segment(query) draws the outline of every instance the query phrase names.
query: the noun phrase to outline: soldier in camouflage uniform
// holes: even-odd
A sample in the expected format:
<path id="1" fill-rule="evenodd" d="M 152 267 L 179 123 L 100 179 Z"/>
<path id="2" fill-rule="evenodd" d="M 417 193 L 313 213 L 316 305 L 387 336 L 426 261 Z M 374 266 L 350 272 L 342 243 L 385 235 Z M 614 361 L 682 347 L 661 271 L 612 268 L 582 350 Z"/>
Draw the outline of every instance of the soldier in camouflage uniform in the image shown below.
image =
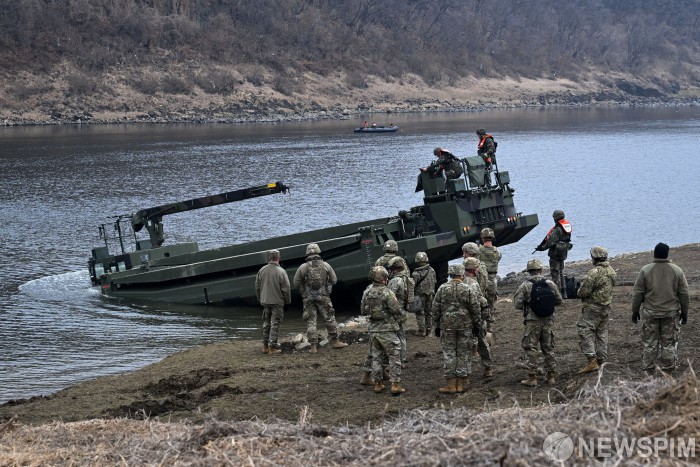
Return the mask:
<path id="1" fill-rule="evenodd" d="M 389 262 L 388 267 L 390 274 L 390 280 L 387 287 L 395 294 L 400 306 L 402 313 L 402 318 L 398 321 L 399 327 L 398 335 L 401 343 L 401 363 L 405 364 L 407 360 L 406 353 L 406 341 L 404 325 L 407 319 L 408 309 L 414 298 L 414 284 L 413 280 L 409 275 L 409 271 L 404 268 L 405 261 L 398 256 L 393 258 Z"/>
<path id="2" fill-rule="evenodd" d="M 395 257 L 399 257 L 402 261 L 404 270 L 407 271 L 409 270 L 408 264 L 406 263 L 405 259 L 398 255 L 397 256 L 398 248 L 398 243 L 394 240 L 387 240 L 383 246 L 384 255 L 377 259 L 374 266 L 381 266 L 388 270 L 388 265 L 390 260 Z"/>
<path id="3" fill-rule="evenodd" d="M 552 280 L 558 287 L 565 298 L 565 288 L 564 263 L 568 256 L 568 252 L 572 247 L 571 240 L 572 226 L 565 218 L 565 213 L 561 210 L 556 210 L 552 213 L 555 224 L 542 241 L 535 249 L 537 251 L 543 251 L 548 250 L 549 263 Z"/>
<path id="4" fill-rule="evenodd" d="M 428 336 L 433 328 L 432 303 L 435 294 L 436 276 L 434 269 L 430 266 L 428 257 L 425 252 L 418 252 L 415 257 L 416 267 L 412 273 L 412 277 L 415 283 L 414 292 L 414 296 L 421 298 L 422 308 L 415 311 L 418 330 L 417 336 Z"/>
<path id="5" fill-rule="evenodd" d="M 317 244 L 312 243 L 307 246 L 305 262 L 298 268 L 293 279 L 294 287 L 298 288 L 299 292 L 303 299 L 303 319 L 307 321 L 307 337 L 311 346 L 309 352 L 316 353 L 318 340 L 317 327 L 317 319 L 320 314 L 326 326 L 331 347 L 337 349 L 347 347 L 348 344 L 341 342 L 338 338 L 337 324 L 335 318 L 335 311 L 330 296 L 330 289 L 337 281 L 337 277 L 331 265 L 322 260 L 320 255 L 321 249 Z"/>
<path id="6" fill-rule="evenodd" d="M 516 291 L 513 298 L 514 309 L 524 312 L 525 330 L 522 345 L 528 360 L 528 378 L 520 383 L 532 387 L 537 386 L 537 370 L 540 351 L 544 356 L 544 363 L 547 381 L 551 385 L 555 383 L 556 371 L 556 360 L 554 354 L 555 343 L 552 328 L 553 315 L 546 318 L 537 317 L 529 306 L 534 282 L 543 279 L 542 274 L 543 266 L 539 260 L 534 259 L 527 262 L 527 269 L 531 277 L 520 285 Z M 554 295 L 554 304 L 559 306 L 562 302 L 562 298 L 559 290 L 555 283 L 550 280 L 545 280 Z"/>
<path id="7" fill-rule="evenodd" d="M 487 265 L 480 259 L 481 253 L 480 246 L 473 242 L 469 242 L 464 244 L 462 248 L 464 261 L 463 264 L 466 268 L 466 262 L 469 257 L 479 259 L 479 265 L 476 276 L 476 280 L 479 285 L 482 294 L 486 302 L 484 306 L 482 306 L 482 319 L 487 322 L 486 327 L 487 332 L 493 333 L 493 315 L 485 297 L 486 291 L 489 287 L 489 276 L 487 270 Z"/>
<path id="8" fill-rule="evenodd" d="M 467 257 L 463 264 L 465 271 L 465 277 L 464 282 L 470 285 L 473 284 L 478 292 L 482 325 L 487 322 L 484 316 L 488 314 L 488 308 L 487 301 L 482 292 L 481 285 L 479 282 L 479 271 L 483 264 L 478 258 L 472 257 Z M 485 331 L 473 337 L 472 342 L 473 347 L 481 358 L 482 365 L 484 366 L 484 378 L 488 380 L 493 377 L 493 365 L 489 345 L 486 341 L 485 333 L 487 328 L 485 324 Z M 478 249 L 476 244 L 472 243 L 472 245 Z"/>
<path id="9" fill-rule="evenodd" d="M 612 292 L 615 281 L 616 274 L 608 261 L 608 251 L 603 247 L 597 246 L 590 249 L 590 253 L 594 267 L 588 271 L 586 277 L 581 284 L 578 294 L 583 304 L 582 313 L 577 322 L 577 327 L 580 338 L 580 348 L 588 360 L 587 365 L 580 370 L 580 374 L 587 373 L 597 370 L 607 358 L 608 338 L 608 328 L 612 298 Z"/>
<path id="10" fill-rule="evenodd" d="M 281 254 L 278 250 L 269 250 L 268 255 L 268 264 L 262 267 L 257 274 L 255 283 L 256 295 L 259 302 L 263 307 L 263 353 L 270 354 L 276 354 L 282 352 L 278 342 L 279 330 L 284 316 L 284 305 L 291 303 L 291 290 L 289 278 L 286 272 L 279 264 Z"/>
<path id="11" fill-rule="evenodd" d="M 490 316 L 492 320 L 495 314 L 495 302 L 497 298 L 497 282 L 498 264 L 503 254 L 493 244 L 495 237 L 494 231 L 490 228 L 484 228 L 481 232 L 482 245 L 479 246 L 480 254 L 480 258 L 486 266 L 486 271 L 488 275 L 488 285 L 486 289 L 482 290 L 487 300 L 489 309 Z"/>
<path id="12" fill-rule="evenodd" d="M 372 284 L 364 291 L 361 303 L 361 311 L 362 315 L 369 317 L 370 346 L 373 358 L 372 371 L 372 376 L 374 383 L 374 392 L 379 393 L 384 391 L 385 387 L 382 382 L 383 376 L 383 360 L 388 358 L 390 379 L 392 383 L 391 392 L 396 395 L 403 393 L 405 389 L 400 386 L 401 367 L 400 356 L 400 343 L 397 333 L 399 329 L 398 321 L 402 318 L 402 311 L 394 293 L 386 286 L 388 279 L 388 272 L 383 267 L 377 266 L 371 270 Z"/>
<path id="13" fill-rule="evenodd" d="M 433 303 L 433 310 L 436 322 L 435 335 L 441 338 L 444 362 L 444 372 L 447 382 L 446 387 L 438 388 L 440 393 L 451 394 L 458 392 L 464 392 L 464 385 L 468 384 L 468 377 L 471 371 L 471 337 L 482 333 L 478 286 L 475 282 L 463 283 L 464 267 L 460 264 L 453 264 L 448 266 L 449 281 L 441 286 L 436 293 Z"/>
<path id="14" fill-rule="evenodd" d="M 687 324 L 689 305 L 689 293 L 687 280 L 681 268 L 668 259 L 669 246 L 660 242 L 654 249 L 654 261 L 642 268 L 635 282 L 632 302 L 633 322 L 637 323 L 641 316 L 642 322 L 643 364 L 648 375 L 653 375 L 657 362 L 663 372 L 669 374 L 675 370 L 680 326 Z"/>
<path id="15" fill-rule="evenodd" d="M 459 159 L 446 149 L 438 147 L 433 150 L 433 153 L 437 160 L 433 161 L 426 170 L 432 175 L 430 177 L 439 176 L 443 170 L 447 179 L 455 179 L 460 177 L 463 173 L 462 165 Z"/>

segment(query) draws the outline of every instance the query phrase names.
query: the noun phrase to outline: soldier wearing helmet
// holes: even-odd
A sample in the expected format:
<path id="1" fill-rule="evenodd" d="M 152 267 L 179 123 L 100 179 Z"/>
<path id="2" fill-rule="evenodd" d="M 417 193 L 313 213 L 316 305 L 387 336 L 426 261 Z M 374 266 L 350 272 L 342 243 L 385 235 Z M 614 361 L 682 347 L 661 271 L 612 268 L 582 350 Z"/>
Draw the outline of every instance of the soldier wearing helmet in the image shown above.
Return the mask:
<path id="1" fill-rule="evenodd" d="M 610 316 L 612 297 L 612 292 L 615 282 L 616 273 L 609 263 L 607 249 L 601 246 L 594 246 L 590 251 L 593 267 L 589 270 L 578 291 L 578 295 L 582 302 L 582 312 L 577 322 L 577 328 L 580 339 L 580 348 L 587 359 L 587 363 L 578 373 L 589 373 L 597 370 L 607 358 L 608 340 L 608 327 Z"/>
<path id="2" fill-rule="evenodd" d="M 386 389 L 383 384 L 384 368 L 387 364 L 392 394 L 397 395 L 406 391 L 400 385 L 401 374 L 400 341 L 398 336 L 399 322 L 404 314 L 395 295 L 387 286 L 389 274 L 383 266 L 375 266 L 370 273 L 372 284 L 364 291 L 361 303 L 361 314 L 369 318 L 368 328 L 370 337 L 369 350 L 371 357 L 371 371 L 366 370 L 361 384 L 370 384 L 373 380 L 375 393 L 381 393 Z"/>
<path id="3" fill-rule="evenodd" d="M 492 167 L 495 162 L 495 156 L 497 145 L 494 139 L 493 135 L 486 133 L 485 129 L 477 129 L 476 134 L 479 140 L 477 147 L 477 154 L 482 157 L 482 158 L 486 164 L 487 171 L 491 171 Z"/>
<path id="4" fill-rule="evenodd" d="M 392 258 L 397 257 L 401 259 L 403 263 L 404 270 L 408 271 L 409 269 L 408 265 L 402 257 L 397 254 L 399 249 L 398 244 L 395 240 L 389 240 L 384 243 L 383 248 L 384 254 L 379 258 L 375 261 L 375 266 L 382 266 L 388 270 L 389 263 Z"/>
<path id="5" fill-rule="evenodd" d="M 555 224 L 550 230 L 542 241 L 535 249 L 537 251 L 543 251 L 548 250 L 550 273 L 553 281 L 560 289 L 562 294 L 566 299 L 564 269 L 564 263 L 568 255 L 568 251 L 572 248 L 571 240 L 572 228 L 571 224 L 565 219 L 564 211 L 558 209 L 553 212 L 553 217 Z"/>
<path id="6" fill-rule="evenodd" d="M 403 315 L 401 320 L 399 320 L 399 328 L 398 334 L 401 345 L 400 354 L 402 366 L 407 360 L 406 353 L 406 341 L 404 324 L 407 319 L 407 314 L 414 299 L 414 289 L 415 283 L 411 277 L 408 268 L 404 268 L 405 261 L 402 257 L 395 256 L 389 261 L 388 266 L 390 275 L 390 279 L 387 286 L 396 296 L 401 308 Z"/>
<path id="7" fill-rule="evenodd" d="M 440 176 L 443 170 L 447 179 L 455 179 L 460 177 L 463 173 L 462 163 L 456 156 L 444 148 L 436 147 L 433 152 L 434 156 L 438 158 L 434 161 L 425 169 L 430 173 L 431 177 L 435 177 Z"/>
<path id="8" fill-rule="evenodd" d="M 263 307 L 263 353 L 270 354 L 282 353 L 278 342 L 279 332 L 284 313 L 284 305 L 291 303 L 291 291 L 288 274 L 279 264 L 281 256 L 279 250 L 268 250 L 268 264 L 264 266 L 258 271 L 255 282 L 256 296 L 259 302 Z"/>
<path id="9" fill-rule="evenodd" d="M 539 357 L 543 354 L 547 383 L 551 385 L 555 384 L 557 362 L 554 355 L 554 338 L 552 326 L 554 307 L 562 303 L 562 297 L 556 284 L 542 276 L 543 264 L 537 259 L 528 260 L 526 268 L 531 277 L 517 288 L 513 298 L 514 308 L 523 312 L 525 328 L 522 346 L 527 356 L 528 378 L 522 381 L 521 384 L 531 387 L 537 386 L 537 372 Z"/>
<path id="10" fill-rule="evenodd" d="M 487 300 L 489 309 L 489 313 L 492 322 L 495 315 L 495 303 L 498 295 L 497 286 L 498 279 L 497 276 L 499 263 L 502 257 L 502 253 L 493 244 L 495 237 L 494 231 L 490 228 L 484 228 L 480 233 L 482 243 L 479 247 L 480 253 L 480 258 L 485 264 L 488 277 L 488 286 L 482 291 Z"/>
<path id="11" fill-rule="evenodd" d="M 450 264 L 448 268 L 449 281 L 441 285 L 435 295 L 433 303 L 433 311 L 436 322 L 435 335 L 441 338 L 444 363 L 444 374 L 447 382 L 446 386 L 438 389 L 439 393 L 450 394 L 464 391 L 464 386 L 469 384 L 468 377 L 471 371 L 471 340 L 474 335 L 478 335 L 482 333 L 478 286 L 474 281 L 464 282 L 465 268 L 462 264 Z"/>
<path id="12" fill-rule="evenodd" d="M 415 311 L 418 330 L 417 335 L 422 337 L 427 336 L 432 332 L 433 326 L 432 303 L 435 293 L 436 281 L 437 283 L 435 270 L 430 266 L 428 257 L 425 252 L 418 252 L 415 256 L 415 262 L 416 266 L 411 275 L 415 284 L 414 289 L 414 302 L 417 307 L 413 311 Z"/>
<path id="13" fill-rule="evenodd" d="M 478 287 L 482 321 L 486 323 L 485 329 L 487 333 L 493 333 L 492 328 L 493 319 L 489 309 L 488 302 L 484 295 L 484 291 L 488 289 L 488 277 L 486 265 L 479 259 L 480 253 L 479 247 L 476 243 L 470 242 L 462 246 L 464 260 L 463 264 L 466 272 L 465 282 L 474 281 Z M 475 353 L 479 355 L 484 369 L 484 379 L 491 379 L 493 376 L 493 365 L 489 346 L 486 340 L 486 336 L 478 335 L 473 338 L 473 350 L 472 357 L 476 357 Z"/>
<path id="14" fill-rule="evenodd" d="M 335 349 L 343 348 L 349 345 L 339 340 L 334 308 L 330 297 L 331 287 L 337 283 L 337 277 L 331 265 L 324 261 L 320 256 L 321 250 L 318 244 L 312 243 L 306 247 L 306 260 L 297 270 L 293 279 L 293 286 L 298 289 L 303 301 L 303 318 L 307 323 L 307 337 L 311 346 L 308 352 L 316 354 L 318 342 L 317 323 L 319 315 L 325 323 L 329 339 L 329 345 Z"/>

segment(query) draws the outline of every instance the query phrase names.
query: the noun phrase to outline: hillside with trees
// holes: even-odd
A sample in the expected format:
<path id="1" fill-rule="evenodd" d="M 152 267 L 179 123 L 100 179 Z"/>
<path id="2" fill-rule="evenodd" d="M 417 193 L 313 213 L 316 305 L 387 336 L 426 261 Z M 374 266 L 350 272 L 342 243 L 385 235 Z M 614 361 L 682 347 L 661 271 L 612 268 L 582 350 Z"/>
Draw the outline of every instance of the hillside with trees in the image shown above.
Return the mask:
<path id="1" fill-rule="evenodd" d="M 571 0 L 271 0 L 0 0 L 0 123 L 85 121 L 194 121 L 209 120 L 228 121 L 301 116 L 321 113 L 467 107 L 483 105 L 588 103 L 605 101 L 694 100 L 700 92 L 700 0 Z"/>

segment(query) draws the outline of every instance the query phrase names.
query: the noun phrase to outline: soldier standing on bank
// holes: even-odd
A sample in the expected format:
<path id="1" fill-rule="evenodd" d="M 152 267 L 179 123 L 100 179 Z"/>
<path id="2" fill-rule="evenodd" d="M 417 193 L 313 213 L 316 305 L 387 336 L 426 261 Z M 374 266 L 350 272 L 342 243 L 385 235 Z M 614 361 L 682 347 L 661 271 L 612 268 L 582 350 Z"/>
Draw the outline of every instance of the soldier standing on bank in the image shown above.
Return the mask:
<path id="1" fill-rule="evenodd" d="M 676 368 L 677 353 L 680 325 L 685 325 L 688 319 L 689 301 L 688 283 L 682 269 L 668 259 L 669 246 L 660 242 L 654 249 L 654 261 L 642 268 L 635 282 L 632 303 L 632 320 L 636 324 L 641 316 L 642 322 L 643 359 L 644 368 L 648 375 L 653 376 L 657 362 L 661 370 L 670 375 Z"/>
<path id="2" fill-rule="evenodd" d="M 486 271 L 488 275 L 488 286 L 483 292 L 487 300 L 491 319 L 493 319 L 495 314 L 495 302 L 497 298 L 497 279 L 498 267 L 502 254 L 493 244 L 495 237 L 494 231 L 490 228 L 484 228 L 481 232 L 482 245 L 479 246 L 480 254 L 480 258 L 486 266 Z"/>
<path id="3" fill-rule="evenodd" d="M 440 393 L 451 394 L 464 392 L 464 386 L 469 384 L 468 377 L 471 372 L 471 340 L 473 336 L 482 334 L 483 330 L 481 323 L 481 310 L 479 299 L 478 285 L 474 282 L 468 284 L 463 282 L 464 276 L 464 267 L 460 264 L 451 264 L 448 268 L 449 281 L 441 285 L 435 295 L 433 303 L 433 310 L 436 322 L 435 335 L 439 337 L 443 351 L 444 367 L 444 372 L 447 382 L 447 386 L 437 389 Z"/>
<path id="4" fill-rule="evenodd" d="M 385 387 L 382 382 L 384 373 L 383 368 L 384 362 L 388 360 L 389 366 L 389 376 L 392 383 L 391 393 L 395 395 L 402 394 L 406 390 L 400 386 L 401 369 L 400 352 L 400 343 L 397 333 L 399 329 L 398 321 L 402 316 L 402 311 L 394 293 L 386 286 L 388 282 L 388 272 L 382 266 L 375 266 L 370 273 L 372 284 L 364 291 L 361 303 L 361 314 L 369 318 L 370 347 L 372 354 L 372 378 L 374 382 L 374 393 L 380 393 L 384 391 Z"/>
<path id="5" fill-rule="evenodd" d="M 565 218 L 564 210 L 556 210 L 552 213 L 555 224 L 550 230 L 542 241 L 535 249 L 537 251 L 543 251 L 548 250 L 550 273 L 553 281 L 560 290 L 563 296 L 566 297 L 565 288 L 566 285 L 564 277 L 564 263 L 568 255 L 568 251 L 572 248 L 571 240 L 572 226 Z"/>
<path id="6" fill-rule="evenodd" d="M 398 321 L 399 327 L 398 335 L 401 343 L 401 363 L 405 364 L 407 360 L 405 328 L 404 327 L 410 305 L 413 301 L 414 295 L 414 285 L 413 280 L 409 275 L 409 271 L 404 268 L 405 261 L 400 257 L 396 256 L 389 261 L 388 267 L 390 274 L 390 279 L 387 286 L 395 295 L 399 303 L 402 313 L 402 318 Z"/>
<path id="7" fill-rule="evenodd" d="M 468 258 L 477 258 L 479 265 L 476 275 L 476 280 L 479 285 L 485 303 L 482 307 L 482 317 L 485 322 L 486 320 L 486 331 L 493 334 L 493 322 L 494 324 L 493 314 L 486 299 L 486 292 L 489 287 L 489 277 L 486 264 L 480 259 L 481 253 L 480 246 L 473 242 L 469 242 L 464 244 L 462 248 L 464 261 L 463 264 L 466 269 L 466 263 Z"/>
<path id="8" fill-rule="evenodd" d="M 307 246 L 305 262 L 297 270 L 293 279 L 294 287 L 298 288 L 303 300 L 303 319 L 307 321 L 307 337 L 311 346 L 309 352 L 316 353 L 318 340 L 317 321 L 319 314 L 325 323 L 329 339 L 329 345 L 335 349 L 346 348 L 348 344 L 341 342 L 338 338 L 337 324 L 335 318 L 335 311 L 330 296 L 331 287 L 336 284 L 337 278 L 332 266 L 324 261 L 320 256 L 321 250 L 318 244 L 312 243 Z"/>
<path id="9" fill-rule="evenodd" d="M 554 353 L 555 344 L 552 326 L 554 307 L 562 303 L 562 298 L 559 290 L 555 283 L 542 277 L 543 266 L 539 260 L 534 259 L 527 262 L 527 270 L 531 277 L 520 285 L 516 291 L 513 298 L 514 308 L 523 312 L 525 327 L 522 346 L 527 356 L 528 364 L 528 378 L 520 382 L 524 385 L 532 387 L 538 386 L 537 375 L 538 361 L 540 354 L 544 355 L 544 365 L 546 372 L 547 383 L 551 385 L 555 384 L 556 370 L 556 361 Z"/>
<path id="10" fill-rule="evenodd" d="M 433 328 L 432 303 L 435 294 L 436 276 L 434 269 L 430 266 L 428 257 L 425 252 L 417 252 L 415 258 L 416 267 L 411 274 L 415 284 L 414 289 L 414 296 L 421 298 L 422 307 L 415 311 L 418 330 L 416 335 L 425 337 L 431 333 Z"/>
<path id="11" fill-rule="evenodd" d="M 493 377 L 493 365 L 489 345 L 486 341 L 486 335 L 488 323 L 485 317 L 488 313 L 488 308 L 487 301 L 483 294 L 479 280 L 485 281 L 487 280 L 481 277 L 479 271 L 483 264 L 478 258 L 472 257 L 467 257 L 463 264 L 465 271 L 465 275 L 464 282 L 469 285 L 473 285 L 478 292 L 478 296 L 480 308 L 481 320 L 482 325 L 487 322 L 484 332 L 472 337 L 472 343 L 473 347 L 478 354 L 484 367 L 484 379 L 489 380 Z M 478 252 L 478 247 L 475 243 L 471 243 L 476 247 Z"/>
<path id="12" fill-rule="evenodd" d="M 395 257 L 399 257 L 403 263 L 404 270 L 408 271 L 409 267 L 404 258 L 403 258 L 397 254 L 398 250 L 398 243 L 394 240 L 387 240 L 383 246 L 384 255 L 379 258 L 375 261 L 375 266 L 381 266 L 388 270 L 388 265 L 390 260 Z"/>
<path id="13" fill-rule="evenodd" d="M 257 299 L 263 307 L 263 353 L 275 354 L 282 352 L 278 342 L 279 330 L 283 319 L 284 305 L 291 304 L 291 290 L 289 278 L 286 272 L 280 265 L 280 251 L 271 249 L 268 253 L 268 264 L 262 267 L 257 274 L 255 285 Z"/>
<path id="14" fill-rule="evenodd" d="M 589 270 L 578 291 L 578 295 L 583 304 L 582 313 L 577 322 L 577 327 L 580 340 L 580 347 L 587 360 L 587 365 L 580 370 L 580 374 L 587 373 L 597 370 L 607 360 L 608 340 L 608 327 L 610 316 L 612 297 L 612 292 L 615 282 L 616 273 L 609 263 L 607 248 L 596 246 L 590 249 L 590 254 L 594 267 Z"/>

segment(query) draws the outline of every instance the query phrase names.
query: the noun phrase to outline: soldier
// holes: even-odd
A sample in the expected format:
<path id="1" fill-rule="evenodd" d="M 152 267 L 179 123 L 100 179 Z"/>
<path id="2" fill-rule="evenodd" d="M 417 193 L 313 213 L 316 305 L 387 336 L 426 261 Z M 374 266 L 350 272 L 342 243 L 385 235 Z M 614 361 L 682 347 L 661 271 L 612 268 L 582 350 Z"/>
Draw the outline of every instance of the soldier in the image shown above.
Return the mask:
<path id="1" fill-rule="evenodd" d="M 528 379 L 521 381 L 522 385 L 533 387 L 537 386 L 537 370 L 540 351 L 544 356 L 547 383 L 551 385 L 555 384 L 556 368 L 556 360 L 554 354 L 554 336 L 552 330 L 554 307 L 562 303 L 562 298 L 559 290 L 555 283 L 542 277 L 543 266 L 539 260 L 534 259 L 527 262 L 527 270 L 531 277 L 520 285 L 514 294 L 513 301 L 515 309 L 522 311 L 524 316 L 525 330 L 522 345 L 528 360 Z"/>
<path id="2" fill-rule="evenodd" d="M 571 240 L 572 226 L 565 218 L 565 213 L 561 210 L 556 210 L 552 213 L 555 224 L 550 230 L 542 241 L 534 250 L 539 251 L 548 250 L 550 270 L 552 280 L 560 290 L 563 296 L 565 296 L 564 263 L 568 255 L 568 251 L 572 248 Z"/>
<path id="3" fill-rule="evenodd" d="M 401 366 L 400 357 L 400 343 L 397 333 L 399 329 L 398 321 L 402 316 L 402 311 L 394 293 L 386 285 L 388 281 L 388 272 L 382 266 L 375 266 L 370 273 L 373 283 L 364 291 L 361 303 L 361 314 L 369 317 L 370 348 L 372 353 L 372 378 L 374 382 L 374 393 L 380 393 L 384 391 L 385 387 L 382 382 L 383 376 L 383 365 L 386 359 L 389 363 L 389 373 L 392 384 L 391 393 L 395 395 L 402 394 L 406 390 L 400 386 Z"/>
<path id="4" fill-rule="evenodd" d="M 415 256 L 416 267 L 412 273 L 412 277 L 415 283 L 414 292 L 414 297 L 421 297 L 421 308 L 415 311 L 418 330 L 416 335 L 425 337 L 429 335 L 433 329 L 432 302 L 435 294 L 436 276 L 434 269 L 430 266 L 428 257 L 425 252 L 418 252 Z"/>
<path id="5" fill-rule="evenodd" d="M 668 259 L 669 246 L 660 242 L 654 249 L 654 261 L 642 268 L 635 282 L 632 303 L 632 320 L 636 324 L 641 316 L 642 322 L 643 359 L 644 368 L 648 375 L 653 376 L 657 360 L 661 370 L 669 375 L 676 369 L 677 349 L 680 326 L 686 324 L 688 319 L 689 299 L 688 283 L 682 269 Z"/>
<path id="6" fill-rule="evenodd" d="M 306 261 L 297 270 L 293 279 L 294 286 L 298 288 L 303 300 L 303 319 L 307 321 L 307 334 L 308 340 L 311 345 L 309 352 L 316 353 L 318 340 L 317 327 L 317 319 L 319 314 L 325 323 L 329 339 L 329 344 L 335 349 L 345 348 L 348 344 L 339 341 L 334 309 L 330 296 L 331 287 L 336 284 L 337 278 L 333 268 L 320 257 L 321 249 L 317 244 L 312 243 L 307 246 L 306 253 Z"/>
<path id="7" fill-rule="evenodd" d="M 388 283 L 388 287 L 396 296 L 402 312 L 402 317 L 398 320 L 399 328 L 398 334 L 401 345 L 401 350 L 400 355 L 402 365 L 406 363 L 406 341 L 404 325 L 410 305 L 413 301 L 414 295 L 414 284 L 413 280 L 409 275 L 409 271 L 404 268 L 405 261 L 401 258 L 397 256 L 389 261 L 388 267 L 391 279 Z"/>
<path id="8" fill-rule="evenodd" d="M 465 271 L 465 283 L 469 284 L 473 284 L 478 292 L 481 318 L 481 324 L 485 322 L 489 325 L 485 317 L 488 313 L 488 308 L 487 301 L 483 295 L 479 280 L 485 280 L 479 272 L 481 267 L 485 268 L 482 261 L 474 257 L 467 257 L 463 264 Z M 489 346 L 486 340 L 486 331 L 473 337 L 473 347 L 480 357 L 485 370 L 484 373 L 484 378 L 489 381 L 493 376 L 493 365 Z M 478 249 L 475 243 L 472 244 Z M 470 251 L 473 248 L 469 247 Z"/>
<path id="9" fill-rule="evenodd" d="M 405 260 L 401 257 L 397 255 L 398 249 L 398 243 L 394 240 L 387 240 L 383 246 L 384 255 L 375 261 L 375 266 L 381 266 L 388 270 L 388 264 L 391 259 L 398 256 L 403 261 L 404 270 L 408 271 L 409 269 L 408 265 Z"/>
<path id="10" fill-rule="evenodd" d="M 486 133 L 485 129 L 477 129 L 475 134 L 479 137 L 479 142 L 477 148 L 477 154 L 482 157 L 486 165 L 487 170 L 490 171 L 495 160 L 495 156 L 497 145 L 492 135 Z"/>
<path id="11" fill-rule="evenodd" d="M 486 291 L 489 287 L 489 277 L 486 264 L 480 259 L 481 253 L 480 246 L 473 242 L 469 242 L 464 244 L 462 248 L 464 261 L 463 264 L 466 269 L 466 262 L 469 257 L 478 259 L 479 265 L 476 274 L 476 280 L 479 285 L 483 297 L 486 302 L 484 306 L 482 306 L 482 318 L 486 323 L 486 331 L 493 334 L 492 326 L 494 321 L 488 302 L 485 298 Z"/>
<path id="12" fill-rule="evenodd" d="M 455 179 L 460 177 L 464 173 L 460 159 L 444 148 L 436 147 L 433 152 L 437 160 L 433 161 L 425 170 L 429 172 L 431 176 L 438 176 L 443 170 L 447 179 Z"/>
<path id="13" fill-rule="evenodd" d="M 497 298 L 497 282 L 498 264 L 503 254 L 493 244 L 495 237 L 494 231 L 490 228 L 484 228 L 481 232 L 482 245 L 479 246 L 480 254 L 480 258 L 486 266 L 486 271 L 488 275 L 488 286 L 483 292 L 487 300 L 491 319 L 493 319 L 495 312 L 495 302 Z"/>
<path id="14" fill-rule="evenodd" d="M 433 303 L 433 310 L 436 322 L 435 335 L 441 338 L 444 363 L 444 372 L 447 382 L 447 386 L 437 389 L 440 393 L 451 394 L 464 392 L 464 386 L 469 384 L 468 377 L 471 372 L 471 337 L 482 333 L 478 287 L 475 282 L 467 284 L 463 282 L 464 274 L 464 267 L 460 264 L 453 264 L 448 267 L 449 281 L 441 286 L 436 293 Z"/>
<path id="15" fill-rule="evenodd" d="M 268 264 L 262 267 L 257 274 L 255 283 L 257 299 L 263 307 L 263 353 L 273 354 L 280 353 L 281 349 L 278 342 L 279 330 L 283 318 L 284 306 L 291 303 L 291 294 L 289 277 L 286 272 L 279 264 L 281 253 L 277 250 L 269 250 L 268 255 Z"/>
<path id="16" fill-rule="evenodd" d="M 591 248 L 590 253 L 594 267 L 589 270 L 577 293 L 583 304 L 582 313 L 577 322 L 577 327 L 580 338 L 580 347 L 589 362 L 580 370 L 579 374 L 587 373 L 597 370 L 607 358 L 608 338 L 608 325 L 610 318 L 612 291 L 615 281 L 616 273 L 609 263 L 607 250 L 599 245 Z"/>

